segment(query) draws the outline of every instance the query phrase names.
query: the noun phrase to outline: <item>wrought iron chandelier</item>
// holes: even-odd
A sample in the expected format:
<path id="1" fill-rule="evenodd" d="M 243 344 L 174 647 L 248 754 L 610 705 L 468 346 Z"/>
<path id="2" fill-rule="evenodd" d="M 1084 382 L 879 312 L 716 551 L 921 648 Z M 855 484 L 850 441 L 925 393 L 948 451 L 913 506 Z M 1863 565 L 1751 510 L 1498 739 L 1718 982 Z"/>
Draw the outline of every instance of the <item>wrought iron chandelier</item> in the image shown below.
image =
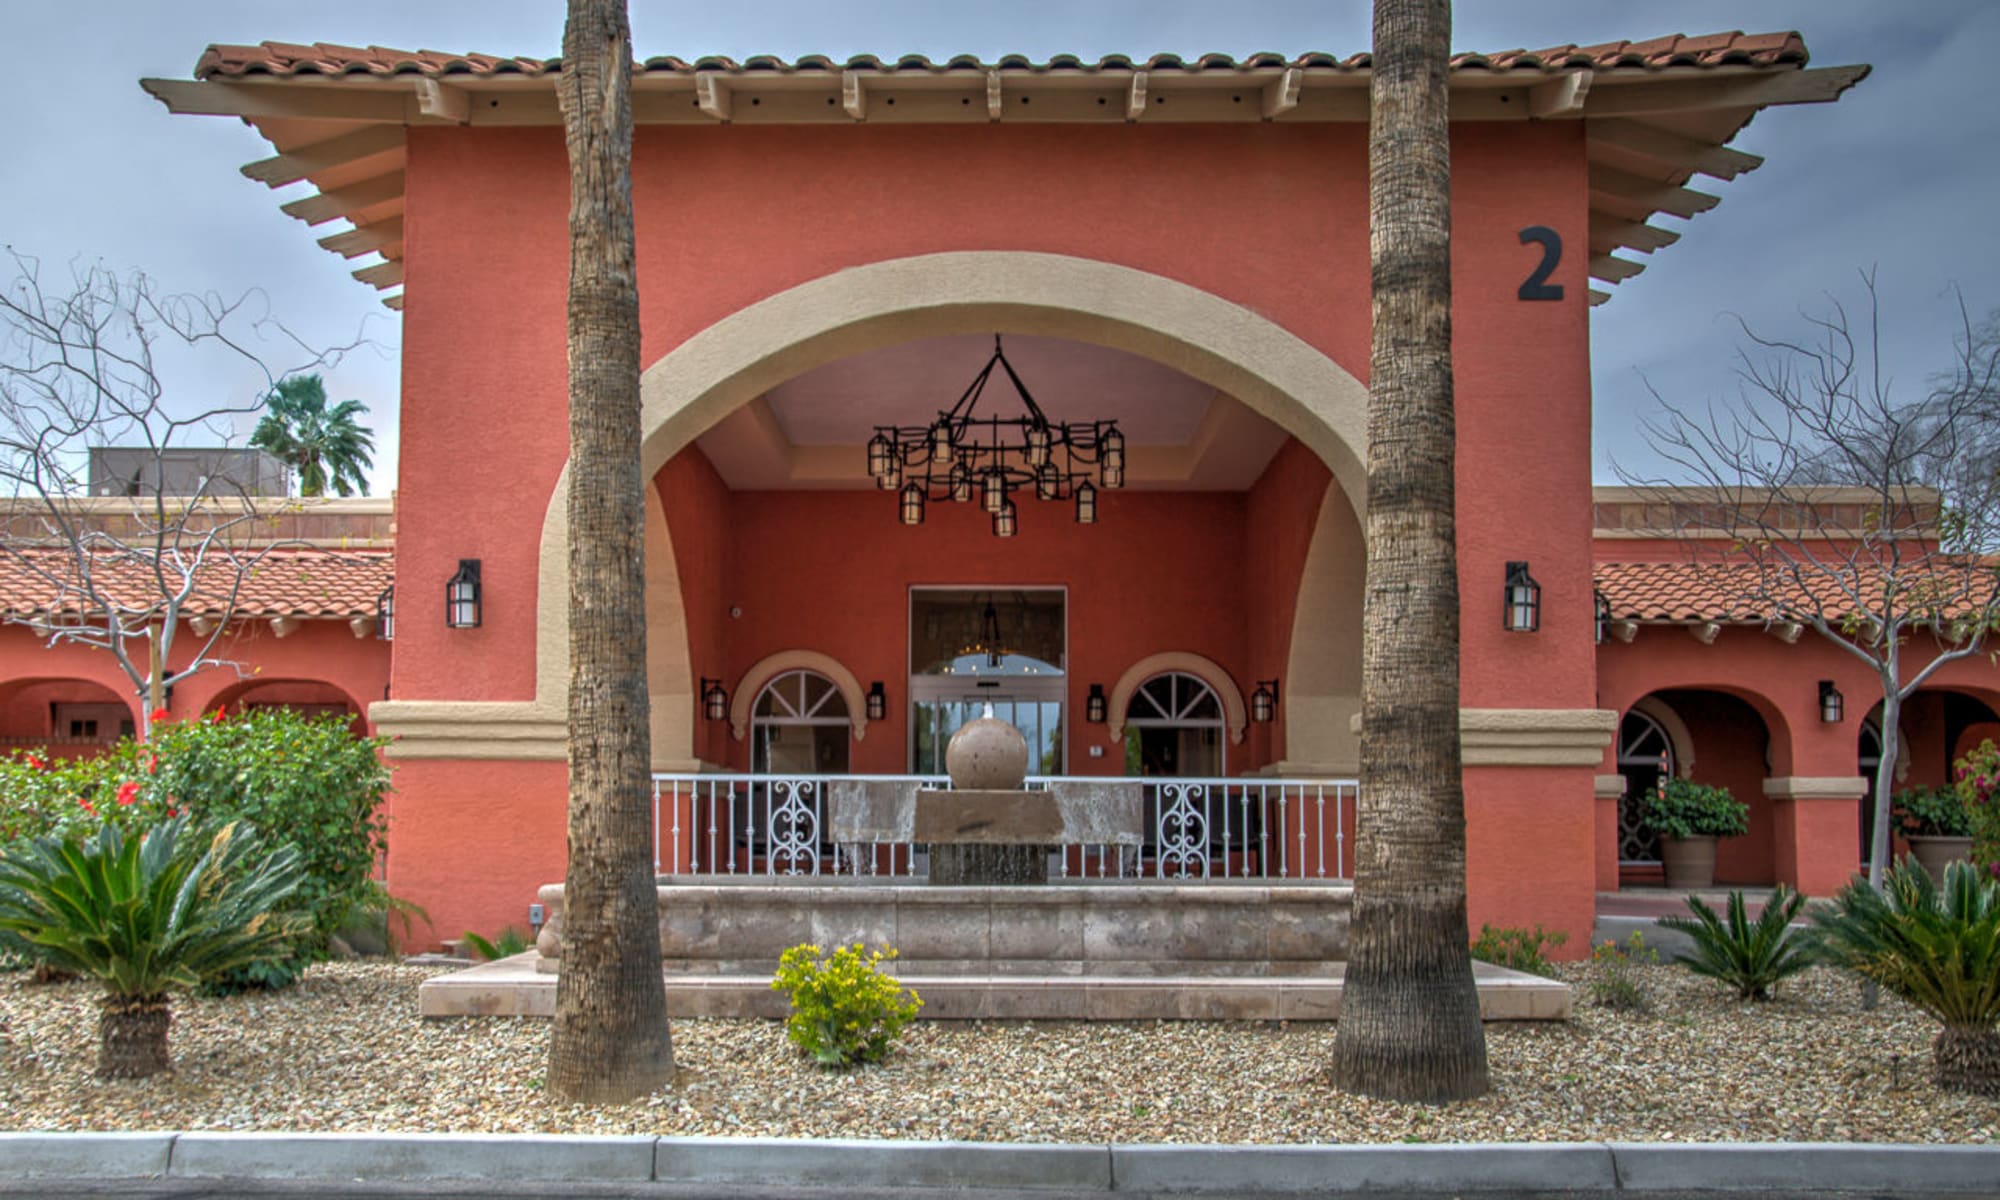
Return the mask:
<path id="1" fill-rule="evenodd" d="M 1008 539 L 1018 532 L 1018 516 L 1013 494 L 1031 492 L 1040 500 L 1072 500 L 1078 524 L 1096 523 L 1099 489 L 1114 490 L 1124 486 L 1125 442 L 1115 420 L 1052 422 L 1039 407 L 1005 355 L 998 334 L 992 355 L 955 404 L 927 426 L 877 426 L 867 446 L 867 469 L 881 490 L 899 493 L 898 517 L 904 525 L 921 525 L 929 502 L 979 502 L 991 518 L 993 535 Z M 1004 370 L 1026 410 L 1019 416 L 979 415 L 975 410 L 996 366 Z"/>

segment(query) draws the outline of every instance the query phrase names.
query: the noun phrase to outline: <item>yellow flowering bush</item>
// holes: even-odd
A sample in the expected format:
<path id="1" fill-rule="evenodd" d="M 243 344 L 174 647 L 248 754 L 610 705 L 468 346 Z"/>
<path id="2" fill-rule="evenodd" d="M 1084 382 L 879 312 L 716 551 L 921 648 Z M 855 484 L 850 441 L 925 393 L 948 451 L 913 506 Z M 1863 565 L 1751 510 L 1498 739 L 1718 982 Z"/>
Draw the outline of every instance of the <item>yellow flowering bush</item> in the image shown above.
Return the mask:
<path id="1" fill-rule="evenodd" d="M 771 988 L 787 993 L 792 1009 L 785 1026 L 790 1039 L 821 1066 L 837 1068 L 882 1059 L 900 1032 L 921 1008 L 921 999 L 879 969 L 882 961 L 896 957 L 893 948 L 865 953 L 862 942 L 851 947 L 836 946 L 831 955 L 822 956 L 819 945 L 803 944 L 784 951 Z"/>

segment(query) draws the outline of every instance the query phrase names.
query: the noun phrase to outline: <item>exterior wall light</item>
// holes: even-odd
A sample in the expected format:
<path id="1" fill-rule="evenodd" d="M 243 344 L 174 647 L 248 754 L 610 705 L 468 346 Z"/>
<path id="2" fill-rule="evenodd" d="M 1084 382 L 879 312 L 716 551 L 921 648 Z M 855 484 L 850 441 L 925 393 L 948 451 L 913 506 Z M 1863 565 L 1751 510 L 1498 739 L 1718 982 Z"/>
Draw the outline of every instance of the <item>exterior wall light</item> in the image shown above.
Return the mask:
<path id="1" fill-rule="evenodd" d="M 1506 567 L 1506 579 L 1503 591 L 1503 626 L 1509 632 L 1537 632 L 1539 627 L 1540 586 L 1529 573 L 1529 564 L 1524 561 L 1509 561 Z"/>
<path id="2" fill-rule="evenodd" d="M 378 595 L 376 610 L 377 624 L 376 635 L 381 640 L 393 640 L 394 604 L 394 587 L 393 582 Z"/>
<path id="3" fill-rule="evenodd" d="M 1075 492 L 1075 518 L 1078 524 L 1088 525 L 1097 523 L 1098 490 L 1086 480 L 1078 483 Z"/>
<path id="4" fill-rule="evenodd" d="M 1612 618 L 1611 606 L 1607 598 L 1600 592 L 1594 592 L 1594 602 L 1595 644 L 1602 645 L 1605 640 L 1608 628 Z"/>
<path id="5" fill-rule="evenodd" d="M 885 718 L 887 705 L 885 687 L 883 681 L 874 681 L 867 694 L 865 708 L 867 717 L 871 720 L 881 720 Z"/>
<path id="6" fill-rule="evenodd" d="M 1844 697 L 1832 680 L 1821 680 L 1818 684 L 1820 719 L 1825 723 L 1840 723 L 1844 716 Z"/>
<path id="7" fill-rule="evenodd" d="M 919 484 L 912 482 L 907 484 L 901 489 L 900 508 L 901 522 L 907 526 L 918 526 L 924 522 L 926 498 L 924 490 Z"/>
<path id="8" fill-rule="evenodd" d="M 1108 716 L 1108 703 L 1101 684 L 1094 683 L 1090 685 L 1085 708 L 1085 719 L 1088 724 L 1105 724 Z"/>
<path id="9" fill-rule="evenodd" d="M 709 720 L 714 721 L 725 720 L 728 715 L 728 696 L 720 679 L 704 677 L 700 681 L 704 717 Z"/>
<path id="10" fill-rule="evenodd" d="M 1250 699 L 1250 716 L 1253 721 L 1259 723 L 1269 723 L 1274 720 L 1276 707 L 1279 697 L 1280 684 L 1278 679 L 1258 681 Z"/>
<path id="11" fill-rule="evenodd" d="M 482 621 L 482 598 L 481 559 L 461 559 L 457 572 L 447 581 L 447 628 L 478 628 Z"/>

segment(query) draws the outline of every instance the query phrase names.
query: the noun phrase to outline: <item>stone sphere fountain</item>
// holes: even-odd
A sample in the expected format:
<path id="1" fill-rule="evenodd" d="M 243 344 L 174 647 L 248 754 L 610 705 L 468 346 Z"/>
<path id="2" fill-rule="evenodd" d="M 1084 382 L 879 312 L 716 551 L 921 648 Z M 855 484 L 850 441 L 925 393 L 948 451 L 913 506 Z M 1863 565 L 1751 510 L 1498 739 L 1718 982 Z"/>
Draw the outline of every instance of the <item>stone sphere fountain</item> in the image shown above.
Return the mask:
<path id="1" fill-rule="evenodd" d="M 930 846 L 930 882 L 935 885 L 1012 884 L 1047 883 L 1049 855 L 1061 839 L 1062 821 L 1050 795 L 1024 790 L 1030 752 L 1025 737 L 1014 725 L 995 718 L 990 703 L 981 717 L 966 723 L 949 738 L 945 758 L 952 791 L 922 790 L 916 796 L 918 837 Z"/>

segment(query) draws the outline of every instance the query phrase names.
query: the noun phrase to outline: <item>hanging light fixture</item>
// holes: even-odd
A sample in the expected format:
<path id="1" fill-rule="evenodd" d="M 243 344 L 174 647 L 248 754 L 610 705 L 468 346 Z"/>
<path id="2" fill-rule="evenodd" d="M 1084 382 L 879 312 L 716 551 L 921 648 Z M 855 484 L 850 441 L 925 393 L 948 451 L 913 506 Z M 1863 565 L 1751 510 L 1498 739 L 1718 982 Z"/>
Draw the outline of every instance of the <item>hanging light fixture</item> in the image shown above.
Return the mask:
<path id="1" fill-rule="evenodd" d="M 1250 716 L 1253 721 L 1259 723 L 1271 723 L 1274 719 L 1279 693 L 1279 679 L 1258 681 L 1250 699 Z"/>
<path id="2" fill-rule="evenodd" d="M 904 485 L 900 494 L 900 514 L 902 523 L 907 526 L 921 525 L 924 521 L 926 496 L 923 488 L 913 481 Z"/>
<path id="3" fill-rule="evenodd" d="M 1509 632 L 1536 632 L 1539 628 L 1540 586 L 1529 573 L 1529 564 L 1524 561 L 1509 561 L 1506 567 L 1506 577 L 1503 589 L 1503 627 Z"/>
<path id="4" fill-rule="evenodd" d="M 1840 723 L 1844 716 L 1844 697 L 1832 680 L 1821 680 L 1818 684 L 1820 719 L 1825 723 Z"/>
<path id="5" fill-rule="evenodd" d="M 377 637 L 381 640 L 393 640 L 394 602 L 394 586 L 392 581 L 377 597 Z"/>
<path id="6" fill-rule="evenodd" d="M 899 492 L 899 517 L 904 524 L 920 524 L 923 500 L 970 501 L 976 489 L 997 537 L 1013 537 L 1018 529 L 1018 514 L 1010 494 L 1031 487 L 1039 500 L 1075 499 L 1078 524 L 1096 523 L 1096 489 L 1124 486 L 1125 440 L 1115 421 L 1057 422 L 1049 419 L 1020 380 L 996 335 L 993 354 L 950 410 L 940 411 L 936 420 L 925 426 L 878 426 L 867 444 L 867 470 L 881 490 Z M 979 415 L 974 411 L 997 365 L 1018 393 L 1024 412 L 1017 416 Z M 912 506 L 911 487 L 918 489 L 919 500 Z"/>
<path id="7" fill-rule="evenodd" d="M 461 559 L 457 570 L 447 583 L 447 628 L 475 628 L 480 626 L 482 617 L 481 559 Z"/>
<path id="8" fill-rule="evenodd" d="M 717 721 L 726 719 L 728 715 L 728 695 L 720 679 L 704 677 L 700 680 L 704 715 L 708 720 Z"/>

